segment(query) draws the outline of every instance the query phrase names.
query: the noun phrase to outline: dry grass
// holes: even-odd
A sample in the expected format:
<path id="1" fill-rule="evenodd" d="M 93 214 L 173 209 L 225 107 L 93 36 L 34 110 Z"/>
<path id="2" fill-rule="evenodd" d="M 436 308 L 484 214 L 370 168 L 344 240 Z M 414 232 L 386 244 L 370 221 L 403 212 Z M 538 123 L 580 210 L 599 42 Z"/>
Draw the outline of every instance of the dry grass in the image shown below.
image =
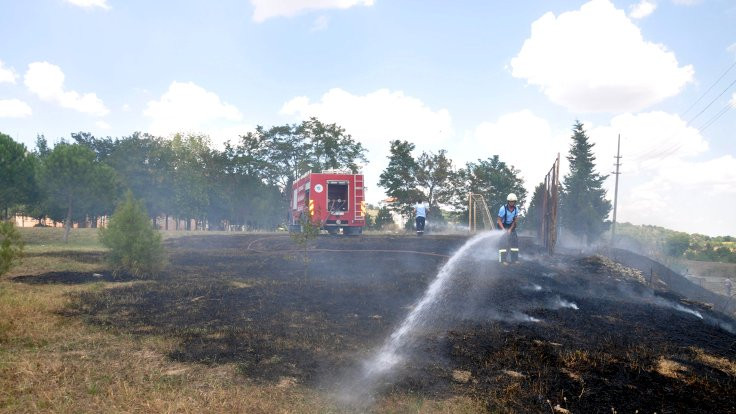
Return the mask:
<path id="1" fill-rule="evenodd" d="M 101 282 L 78 285 L 28 285 L 11 281 L 12 276 L 44 273 L 52 271 L 98 271 L 103 269 L 103 263 L 77 260 L 79 252 L 101 251 L 94 229 L 75 229 L 69 244 L 61 242 L 59 229 L 22 229 L 29 251 L 34 254 L 0 280 L 0 412 L 24 413 L 29 412 L 133 412 L 190 413 L 213 412 L 284 413 L 325 413 L 351 411 L 335 403 L 329 394 L 300 385 L 286 377 L 276 384 L 266 384 L 249 380 L 235 364 L 207 365 L 175 362 L 165 356 L 177 346 L 171 338 L 152 335 L 132 335 L 86 324 L 80 319 L 64 316 L 59 312 L 65 309 L 76 294 L 86 291 L 121 287 L 122 283 Z M 382 412 L 465 413 L 484 411 L 477 401 L 466 398 L 454 398 L 438 401 L 403 395 L 392 395 L 376 402 L 373 409 Z M 248 288 L 249 284 L 241 283 L 238 288 Z"/>
<path id="2" fill-rule="evenodd" d="M 662 375 L 666 377 L 677 379 L 683 378 L 683 375 L 688 372 L 688 368 L 682 364 L 664 357 L 660 357 L 657 362 L 656 371 Z"/>
<path id="3" fill-rule="evenodd" d="M 695 347 L 690 348 L 696 354 L 696 360 L 704 364 L 717 369 L 731 376 L 736 377 L 736 360 L 732 360 L 725 358 L 717 357 L 706 353 L 703 349 Z"/>

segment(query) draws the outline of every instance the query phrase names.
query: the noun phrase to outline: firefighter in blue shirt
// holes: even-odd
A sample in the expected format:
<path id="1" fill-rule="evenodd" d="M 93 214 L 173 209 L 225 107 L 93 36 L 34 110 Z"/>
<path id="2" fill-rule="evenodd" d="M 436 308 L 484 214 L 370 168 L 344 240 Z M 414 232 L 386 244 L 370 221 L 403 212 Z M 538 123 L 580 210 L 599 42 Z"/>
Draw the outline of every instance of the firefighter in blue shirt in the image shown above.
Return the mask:
<path id="1" fill-rule="evenodd" d="M 517 199 L 515 193 L 510 193 L 507 198 L 507 203 L 502 206 L 499 210 L 497 221 L 498 226 L 500 230 L 505 231 L 499 247 L 499 262 L 506 264 L 507 255 L 510 262 L 514 263 L 518 261 L 519 250 L 518 245 L 518 237 L 516 231 L 516 227 L 519 210 L 516 205 Z"/>

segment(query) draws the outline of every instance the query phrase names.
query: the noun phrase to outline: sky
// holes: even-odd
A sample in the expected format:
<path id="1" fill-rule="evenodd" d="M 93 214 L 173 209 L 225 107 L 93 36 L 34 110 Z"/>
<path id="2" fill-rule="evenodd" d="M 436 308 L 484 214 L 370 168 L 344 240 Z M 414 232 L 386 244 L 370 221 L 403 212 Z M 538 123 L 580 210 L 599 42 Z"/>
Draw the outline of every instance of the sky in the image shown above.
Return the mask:
<path id="1" fill-rule="evenodd" d="M 736 235 L 736 51 L 736 0 L 565 0 L 473 1 L 415 0 L 223 0 L 213 1 L 61 0 L 0 0 L 0 130 L 32 149 L 38 133 L 54 143 L 80 130 L 99 136 L 124 137 L 138 130 L 166 137 L 177 132 L 206 132 L 217 147 L 259 126 L 295 123 L 312 116 L 341 126 L 368 149 L 365 176 L 369 203 L 386 197 L 377 183 L 380 172 L 387 166 L 390 140 L 403 139 L 416 144 L 415 155 L 445 149 L 457 167 L 496 155 L 519 170 L 529 192 L 542 180 L 559 153 L 565 175 L 574 122 L 582 122 L 594 147 L 598 172 L 609 176 L 604 184 L 612 200 L 617 136 L 622 137 L 617 220 L 710 235 Z"/>

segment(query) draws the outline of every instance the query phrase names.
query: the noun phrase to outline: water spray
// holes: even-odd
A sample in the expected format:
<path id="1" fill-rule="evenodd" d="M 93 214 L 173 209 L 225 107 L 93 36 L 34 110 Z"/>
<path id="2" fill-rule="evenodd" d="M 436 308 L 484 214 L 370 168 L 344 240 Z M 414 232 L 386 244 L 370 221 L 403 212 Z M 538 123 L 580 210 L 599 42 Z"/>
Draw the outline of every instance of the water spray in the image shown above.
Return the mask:
<path id="1" fill-rule="evenodd" d="M 357 382 L 349 386 L 345 393 L 348 399 L 372 394 L 379 382 L 404 360 L 401 350 L 409 344 L 416 330 L 429 320 L 431 308 L 439 302 L 447 291 L 448 283 L 453 277 L 461 260 L 466 257 L 471 249 L 485 243 L 493 243 L 502 237 L 502 232 L 486 232 L 469 239 L 443 266 L 420 300 L 413 307 L 409 314 L 389 337 L 375 355 L 363 363 L 362 372 Z"/>

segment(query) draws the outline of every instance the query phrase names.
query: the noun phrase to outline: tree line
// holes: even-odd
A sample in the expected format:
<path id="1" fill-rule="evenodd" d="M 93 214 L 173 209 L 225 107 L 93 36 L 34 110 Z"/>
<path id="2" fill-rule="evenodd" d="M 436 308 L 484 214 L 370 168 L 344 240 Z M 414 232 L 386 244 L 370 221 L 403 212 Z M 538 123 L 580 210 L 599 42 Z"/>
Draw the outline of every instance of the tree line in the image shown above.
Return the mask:
<path id="1" fill-rule="evenodd" d="M 109 216 L 125 191 L 130 190 L 135 198 L 142 200 L 151 218 L 162 217 L 166 227 L 170 217 L 184 221 L 186 230 L 194 220 L 199 228 L 220 229 L 233 224 L 251 229 L 273 229 L 287 221 L 291 185 L 302 173 L 330 169 L 348 169 L 356 173 L 366 161 L 364 146 L 337 124 L 329 124 L 311 118 L 300 123 L 257 128 L 232 142 L 228 140 L 223 150 L 214 149 L 207 135 L 177 134 L 168 139 L 137 132 L 121 138 L 98 137 L 86 132 L 71 133 L 71 140 L 62 140 L 51 148 L 44 136 L 38 136 L 35 149 L 31 151 L 5 134 L 0 134 L 0 155 L 2 174 L 0 185 L 0 207 L 5 218 L 16 213 L 38 218 L 65 222 L 66 235 L 74 222 L 89 222 L 94 226 L 97 218 Z M 416 145 L 406 140 L 391 140 L 387 166 L 380 175 L 378 184 L 394 201 L 370 221 L 379 226 L 390 219 L 389 209 L 401 214 L 410 222 L 412 205 L 421 200 L 429 205 L 431 223 L 468 222 L 467 193 L 482 194 L 494 214 L 512 191 L 523 206 L 528 196 L 519 170 L 494 155 L 456 167 L 445 150 L 415 154 Z M 588 236 L 591 240 L 603 231 L 610 206 L 601 187 L 604 177 L 595 173 L 592 148 L 579 121 L 573 129 L 573 144 L 570 151 L 571 173 L 564 179 L 561 215 L 574 232 Z M 534 219 L 538 203 L 533 198 L 528 216 Z M 574 215 L 565 219 L 565 211 L 575 211 Z"/>
<path id="2" fill-rule="evenodd" d="M 98 217 L 109 216 L 126 190 L 130 190 L 137 199 L 142 199 L 151 218 L 163 217 L 167 226 L 169 217 L 184 220 L 187 230 L 193 220 L 201 228 L 220 229 L 228 225 L 238 225 L 253 229 L 273 229 L 285 221 L 291 184 L 301 173 L 333 168 L 349 169 L 357 173 L 359 163 L 365 162 L 365 148 L 339 126 L 312 118 L 301 123 L 266 128 L 259 126 L 253 131 L 239 137 L 235 143 L 228 142 L 223 150 L 213 149 L 208 136 L 196 134 L 176 134 L 170 140 L 139 132 L 120 138 L 98 138 L 87 132 L 71 133 L 71 141 L 63 140 L 50 149 L 44 136 L 39 136 L 33 153 L 7 135 L 0 133 L 0 154 L 2 178 L 0 189 L 0 207 L 6 219 L 13 213 L 65 222 L 66 235 L 73 222 L 89 222 L 94 226 Z"/>

